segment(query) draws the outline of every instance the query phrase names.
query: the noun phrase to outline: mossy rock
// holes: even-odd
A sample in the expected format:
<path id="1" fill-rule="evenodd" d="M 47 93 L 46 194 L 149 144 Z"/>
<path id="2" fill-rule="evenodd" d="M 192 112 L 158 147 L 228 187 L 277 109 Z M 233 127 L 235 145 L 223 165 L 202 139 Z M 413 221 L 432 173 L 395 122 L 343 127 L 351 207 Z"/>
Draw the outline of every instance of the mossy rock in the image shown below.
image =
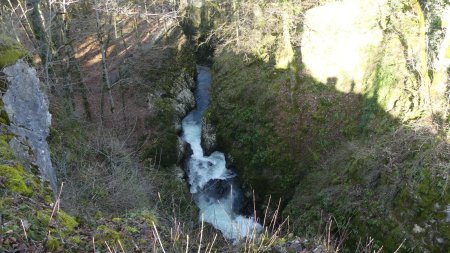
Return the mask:
<path id="1" fill-rule="evenodd" d="M 57 214 L 53 216 L 52 225 L 55 220 L 56 220 L 59 225 L 58 227 L 58 231 L 62 236 L 72 233 L 79 224 L 76 219 L 76 218 L 72 216 L 61 210 L 57 212 Z M 51 211 L 50 209 L 47 209 L 43 210 L 38 210 L 36 213 L 36 217 L 40 224 L 44 226 L 49 226 L 50 223 Z"/>
<path id="2" fill-rule="evenodd" d="M 4 34 L 0 34 L 0 68 L 3 68 L 9 65 L 11 65 L 15 63 L 19 58 L 21 58 L 25 57 L 27 53 L 23 46 L 21 45 L 16 41 Z"/>
<path id="3" fill-rule="evenodd" d="M 146 225 L 152 226 L 153 223 L 158 224 L 158 220 L 156 216 L 153 212 L 154 211 L 147 210 L 143 210 L 141 211 L 129 214 L 129 218 L 134 219 L 138 219 L 143 221 L 148 224 Z"/>
<path id="4" fill-rule="evenodd" d="M 68 214 L 63 211 L 59 211 L 58 214 L 58 220 L 63 227 L 65 231 L 69 233 L 74 231 L 75 228 L 79 226 L 79 224 L 75 218 L 75 217 L 72 216 Z"/>
<path id="5" fill-rule="evenodd" d="M 148 224 L 150 225 L 155 224 L 157 224 L 158 220 L 157 222 L 157 217 L 151 212 L 147 210 L 146 210 L 141 213 L 141 215 L 142 219 Z"/>
<path id="6" fill-rule="evenodd" d="M 39 222 L 41 224 L 44 226 L 48 226 L 50 218 L 51 213 L 50 210 L 38 210 L 36 213 L 36 218 Z"/>
<path id="7" fill-rule="evenodd" d="M 9 145 L 9 141 L 11 140 L 11 135 L 7 135 L 3 134 L 4 135 L 0 135 L 0 158 L 4 160 L 12 160 L 14 159 L 14 155 Z"/>
<path id="8" fill-rule="evenodd" d="M 60 250 L 61 245 L 60 244 L 59 240 L 56 238 L 49 236 L 49 237 L 47 241 L 47 248 L 50 252 L 54 252 Z"/>
<path id="9" fill-rule="evenodd" d="M 121 223 L 123 219 L 121 218 L 119 218 L 115 217 L 117 218 L 112 218 L 112 222 L 117 223 Z"/>
<path id="10" fill-rule="evenodd" d="M 8 115 L 4 108 L 4 105 L 3 100 L 0 100 L 0 124 L 10 125 L 8 124 L 10 123 Z M 2 80 L 0 80 L 0 90 L 6 90 L 6 85 L 5 83 L 4 85 Z"/>
<path id="11" fill-rule="evenodd" d="M 81 240 L 80 236 L 76 235 L 78 236 L 73 236 L 69 238 L 69 242 L 70 241 L 73 243 L 78 245 L 81 244 L 82 241 Z"/>
<path id="12" fill-rule="evenodd" d="M 97 235 L 96 233 L 95 239 L 98 241 L 101 241 L 116 242 L 122 238 L 121 234 L 113 229 L 108 227 L 105 225 L 101 225 L 96 228 Z"/>
<path id="13" fill-rule="evenodd" d="M 5 184 L 6 188 L 12 191 L 25 196 L 29 197 L 33 195 L 33 190 L 30 186 L 30 182 L 26 172 L 24 168 L 20 164 L 15 167 L 4 165 L 0 165 L 0 176 L 5 178 L 6 180 Z"/>
<path id="14" fill-rule="evenodd" d="M 139 229 L 135 227 L 133 227 L 126 225 L 125 228 L 126 231 L 131 234 L 137 234 L 139 231 Z"/>

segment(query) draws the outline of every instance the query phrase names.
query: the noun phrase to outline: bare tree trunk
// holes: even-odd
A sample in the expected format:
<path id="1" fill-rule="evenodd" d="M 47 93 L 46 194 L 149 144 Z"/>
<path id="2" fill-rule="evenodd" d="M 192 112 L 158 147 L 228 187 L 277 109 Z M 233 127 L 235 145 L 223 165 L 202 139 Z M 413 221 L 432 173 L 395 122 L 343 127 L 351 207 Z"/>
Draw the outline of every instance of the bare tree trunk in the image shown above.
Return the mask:
<path id="1" fill-rule="evenodd" d="M 81 73 L 81 69 L 79 64 L 75 56 L 75 50 L 74 50 L 72 45 L 70 45 L 71 51 L 71 59 L 72 66 L 74 66 L 76 70 L 76 73 L 78 73 L 78 81 L 82 98 L 84 111 L 86 118 L 88 121 L 92 120 L 92 116 L 89 101 L 87 95 L 88 89 L 82 77 Z"/>
<path id="2" fill-rule="evenodd" d="M 52 40 L 52 33 L 51 35 L 52 29 L 51 25 L 52 21 L 52 7 L 51 0 L 48 0 L 48 22 L 49 23 L 45 24 L 45 20 L 46 19 L 42 18 L 44 25 L 45 31 L 47 31 L 47 39 L 45 57 L 46 58 L 44 64 L 45 76 L 47 85 L 48 87 L 50 83 L 49 64 L 52 58 L 50 44 Z M 55 81 L 58 79 L 54 79 Z"/>
<path id="3" fill-rule="evenodd" d="M 61 32 L 61 42 L 65 49 L 65 53 L 66 69 L 67 73 L 71 73 L 75 75 L 75 80 L 71 80 L 67 85 L 69 85 L 69 96 L 72 101 L 73 106 L 75 109 L 75 92 L 72 83 L 77 83 L 81 94 L 83 110 L 86 118 L 88 121 L 92 120 L 92 116 L 88 99 L 87 94 L 88 89 L 82 77 L 82 74 L 80 66 L 75 56 L 75 50 L 73 44 L 73 40 L 70 39 L 70 18 L 68 14 L 67 9 L 68 3 L 64 0 L 61 3 L 60 8 L 61 16 L 60 20 L 61 22 L 60 26 Z"/>
<path id="4" fill-rule="evenodd" d="M 138 27 L 139 29 L 138 24 L 138 20 L 136 16 L 134 16 L 134 24 L 135 36 L 138 47 L 141 47 L 140 35 L 139 32 Z"/>
<path id="5" fill-rule="evenodd" d="M 101 108 L 101 117 L 103 117 L 103 98 L 104 86 L 106 86 L 109 98 L 110 111 L 113 115 L 115 110 L 114 101 L 112 94 L 112 88 L 110 80 L 108 71 L 107 58 L 107 50 L 110 38 L 109 31 L 103 32 L 103 26 L 101 22 L 99 10 L 97 9 L 95 10 L 96 14 L 97 30 L 97 35 L 100 46 L 101 54 L 102 65 L 103 77 L 102 91 Z M 109 17 L 109 24 L 111 21 L 112 17 Z M 94 2 L 97 6 L 97 2 L 96 0 Z"/>
<path id="6" fill-rule="evenodd" d="M 121 99 L 122 105 L 122 110 L 123 124 L 126 129 L 127 125 L 127 120 L 125 108 L 126 106 L 126 101 L 125 96 L 126 90 L 125 86 L 122 81 L 121 83 L 119 80 L 120 84 Z"/>
<path id="7" fill-rule="evenodd" d="M 28 5 L 32 6 L 30 13 L 31 22 L 34 34 L 39 43 L 40 53 L 40 57 L 46 69 L 46 82 L 47 86 L 49 86 L 48 63 L 50 51 L 50 38 L 46 32 L 45 25 L 43 17 L 40 6 L 41 0 L 26 0 Z"/>
<path id="8" fill-rule="evenodd" d="M 26 30 L 29 30 L 30 34 L 30 38 L 32 37 L 31 35 L 33 32 L 32 25 L 30 23 L 29 19 L 27 17 L 26 12 L 25 12 L 21 2 L 20 0 L 18 1 L 17 2 L 19 7 L 20 7 L 23 17 L 25 20 L 27 24 L 28 29 Z M 33 43 L 34 44 L 35 44 L 34 40 Z"/>
<path id="9" fill-rule="evenodd" d="M 8 0 L 8 3 L 10 7 L 12 12 L 14 12 L 15 15 L 18 19 L 20 24 L 24 30 L 27 37 L 30 42 L 35 46 L 36 46 L 35 41 L 31 38 L 33 37 L 32 34 L 31 26 L 26 15 L 25 14 L 22 7 L 21 6 L 20 1 L 18 1 L 18 5 L 21 8 L 23 17 L 24 18 L 27 25 L 26 26 L 22 20 L 22 17 L 17 14 L 16 9 L 18 7 L 14 8 L 10 0 Z"/>
<path id="10" fill-rule="evenodd" d="M 113 19 L 114 33 L 115 39 L 118 39 L 117 23 L 117 20 L 115 14 L 112 19 Z"/>
<path id="11" fill-rule="evenodd" d="M 60 3 L 55 6 L 55 13 L 57 13 L 56 20 L 56 26 L 55 30 L 59 30 L 55 40 L 56 47 L 62 49 L 63 53 L 59 53 L 55 54 L 55 58 L 60 58 L 61 65 L 59 70 L 61 75 L 64 79 L 62 91 L 64 97 L 66 97 L 70 102 L 71 107 L 70 110 L 73 111 L 76 107 L 74 94 L 73 87 L 73 82 L 70 59 L 71 60 L 69 41 L 68 40 L 69 34 L 68 17 L 66 7 L 66 0 L 62 0 Z"/>
<path id="12" fill-rule="evenodd" d="M 79 88 L 80 91 L 83 104 L 83 108 L 85 115 L 85 116 L 88 121 L 92 120 L 92 115 L 88 98 L 87 94 L 88 90 L 88 88 L 84 81 L 82 77 L 82 72 L 79 64 L 78 61 L 75 56 L 75 50 L 72 44 L 72 42 L 69 42 L 68 48 L 68 52 L 70 65 L 70 70 L 76 74 L 76 77 Z"/>
<path id="13" fill-rule="evenodd" d="M 107 89 L 109 99 L 110 109 L 111 113 L 114 114 L 115 107 L 114 104 L 114 100 L 112 94 L 112 89 L 109 76 L 107 62 L 107 56 L 106 51 L 107 49 L 105 44 L 101 44 L 102 65 L 103 73 L 103 79 Z"/>
<path id="14" fill-rule="evenodd" d="M 236 42 L 236 43 L 238 47 L 240 43 L 239 34 L 239 18 L 240 20 L 239 11 L 239 7 L 237 5 L 237 0 L 233 0 L 233 10 L 234 14 L 233 15 L 235 24 Z"/>

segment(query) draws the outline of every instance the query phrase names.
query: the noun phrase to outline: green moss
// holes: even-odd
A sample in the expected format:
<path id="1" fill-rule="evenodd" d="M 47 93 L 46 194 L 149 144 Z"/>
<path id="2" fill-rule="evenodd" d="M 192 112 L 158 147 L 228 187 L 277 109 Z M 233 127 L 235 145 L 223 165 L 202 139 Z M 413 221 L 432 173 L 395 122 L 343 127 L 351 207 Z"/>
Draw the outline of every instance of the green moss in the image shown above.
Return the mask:
<path id="1" fill-rule="evenodd" d="M 59 240 L 53 237 L 49 236 L 47 242 L 47 249 L 51 252 L 53 252 L 59 250 L 60 246 L 60 244 Z"/>
<path id="2" fill-rule="evenodd" d="M 75 244 L 79 244 L 81 243 L 81 239 L 80 236 L 73 236 L 69 238 L 70 241 Z"/>
<path id="3" fill-rule="evenodd" d="M 139 232 L 139 230 L 137 228 L 129 226 L 125 226 L 125 228 L 128 233 L 135 234 Z"/>
<path id="4" fill-rule="evenodd" d="M 157 224 L 158 222 L 157 218 L 153 213 L 148 210 L 145 210 L 141 212 L 140 216 L 148 225 L 152 225 L 153 223 Z"/>
<path id="5" fill-rule="evenodd" d="M 36 213 L 36 217 L 39 222 L 44 226 L 48 226 L 51 214 L 49 210 L 38 210 Z"/>
<path id="6" fill-rule="evenodd" d="M 95 237 L 97 240 L 112 241 L 116 242 L 116 241 L 121 239 L 121 234 L 113 229 L 110 228 L 105 225 L 101 225 L 96 228 L 96 233 L 97 233 Z"/>
<path id="7" fill-rule="evenodd" d="M 58 213 L 58 220 L 67 232 L 72 232 L 79 224 L 74 217 L 68 214 L 61 210 Z"/>
<path id="8" fill-rule="evenodd" d="M 3 68 L 7 66 L 15 63 L 18 59 L 23 57 L 26 56 L 26 52 L 24 48 L 17 42 L 10 38 L 4 34 L 0 34 L 0 68 Z"/>
<path id="9" fill-rule="evenodd" d="M 2 134 L 4 135 L 0 135 L 0 155 L 1 159 L 6 160 L 13 160 L 14 158 L 13 152 L 12 151 L 9 145 L 9 141 L 10 141 L 11 137 L 10 135 L 6 135 Z"/>
<path id="10" fill-rule="evenodd" d="M 176 150 L 177 140 L 178 137 L 174 126 L 175 112 L 173 107 L 173 103 L 172 99 L 166 98 L 161 98 L 156 101 L 156 106 L 158 110 L 157 120 L 150 117 L 146 119 L 146 123 L 147 127 L 154 129 L 156 128 L 158 133 L 154 140 L 153 144 L 144 147 L 144 151 L 141 157 L 142 160 L 145 160 L 149 158 L 154 158 L 156 153 L 158 158 L 158 164 L 163 167 L 167 167 L 173 164 L 177 161 L 177 156 L 175 150 Z"/>
<path id="11" fill-rule="evenodd" d="M 45 202 L 46 203 L 52 203 L 53 201 L 53 196 L 51 191 L 48 191 L 46 195 L 45 193 L 43 197 Z"/>
<path id="12" fill-rule="evenodd" d="M 0 125 L 2 124 L 9 125 L 10 121 L 9 122 L 9 117 L 7 113 L 4 109 L 3 107 L 3 103 L 0 99 L 1 103 L 0 101 Z"/>
<path id="13" fill-rule="evenodd" d="M 16 167 L 12 167 L 7 165 L 0 165 L 0 176 L 5 177 L 6 179 L 6 184 L 5 182 L 6 187 L 12 191 L 20 194 L 26 196 L 31 196 L 33 195 L 33 191 L 31 187 L 29 186 L 29 182 L 27 182 L 28 178 L 26 174 L 26 172 L 22 166 L 18 165 Z"/>
<path id="14" fill-rule="evenodd" d="M 383 109 L 386 109 L 387 101 L 393 99 L 397 99 L 391 97 L 391 92 L 396 86 L 398 82 L 396 77 L 391 68 L 386 68 L 383 64 L 379 64 L 376 68 L 372 82 L 368 89 L 367 94 L 366 92 L 365 97 L 360 123 L 360 127 L 362 132 L 372 131 L 381 132 L 386 131 L 386 124 L 378 124 L 381 122 L 380 118 L 384 117 L 385 113 Z"/>
<path id="15" fill-rule="evenodd" d="M 8 197 L 1 197 L 0 200 L 0 210 L 6 210 L 6 208 L 11 206 L 13 199 Z"/>
<path id="16" fill-rule="evenodd" d="M 70 233 L 72 233 L 79 224 L 76 220 L 75 218 L 61 210 L 55 215 L 54 215 L 52 219 L 57 221 L 56 231 L 60 234 L 60 235 L 65 236 Z M 51 210 L 49 209 L 46 209 L 42 210 L 38 210 L 36 213 L 36 217 L 38 221 L 41 225 L 45 227 L 50 225 L 49 220 L 50 222 Z M 52 223 L 53 224 L 54 220 Z"/>
<path id="17" fill-rule="evenodd" d="M 104 216 L 102 212 L 101 211 L 97 211 L 95 214 L 94 218 L 98 220 L 99 219 L 105 218 L 104 217 Z"/>
<path id="18" fill-rule="evenodd" d="M 112 220 L 114 223 L 118 223 L 122 222 L 122 218 L 112 218 Z"/>

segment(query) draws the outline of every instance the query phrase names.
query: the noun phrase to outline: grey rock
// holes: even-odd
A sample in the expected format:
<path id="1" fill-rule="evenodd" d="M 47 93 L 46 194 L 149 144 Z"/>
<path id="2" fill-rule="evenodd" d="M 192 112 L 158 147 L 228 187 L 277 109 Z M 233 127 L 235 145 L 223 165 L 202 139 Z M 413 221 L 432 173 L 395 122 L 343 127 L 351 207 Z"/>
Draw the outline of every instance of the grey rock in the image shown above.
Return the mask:
<path id="1" fill-rule="evenodd" d="M 327 251 L 321 246 L 316 247 L 312 252 L 315 253 L 326 253 Z"/>
<path id="2" fill-rule="evenodd" d="M 194 80 L 188 75 L 183 73 L 175 80 L 174 89 L 173 93 L 177 94 L 173 104 L 179 123 L 195 106 L 195 98 L 192 90 L 195 86 Z"/>
<path id="3" fill-rule="evenodd" d="M 291 253 L 297 253 L 302 251 L 303 249 L 301 242 L 299 240 L 295 240 L 291 242 L 290 242 L 285 245 L 288 252 Z"/>
<path id="4" fill-rule="evenodd" d="M 449 204 L 444 211 L 444 212 L 446 215 L 445 222 L 450 223 L 450 204 Z"/>
<path id="5" fill-rule="evenodd" d="M 203 118 L 202 121 L 201 142 L 202 147 L 206 156 L 207 155 L 211 154 L 215 149 L 216 151 L 216 133 L 215 129 L 213 125 L 205 121 L 205 118 Z"/>
<path id="6" fill-rule="evenodd" d="M 51 115 L 48 110 L 49 104 L 47 97 L 42 91 L 40 87 L 40 82 L 36 74 L 36 70 L 32 68 L 20 59 L 16 64 L 6 68 L 3 71 L 7 77 L 8 89 L 3 98 L 5 108 L 10 120 L 10 125 L 9 130 L 23 140 L 27 142 L 34 154 L 34 162 L 38 167 L 42 177 L 50 182 L 52 188 L 56 193 L 57 185 L 56 176 L 50 158 L 50 152 L 46 139 L 49 134 L 49 127 L 51 123 Z"/>
<path id="7" fill-rule="evenodd" d="M 33 161 L 30 148 L 25 144 L 23 144 L 27 142 L 24 140 L 19 140 L 20 137 L 15 137 L 10 140 L 9 145 L 15 156 L 28 170 L 29 171 L 31 171 L 31 167 L 29 166 Z"/>
<path id="8" fill-rule="evenodd" d="M 183 140 L 182 139 L 181 137 L 177 137 L 177 163 L 178 163 L 182 162 L 186 155 L 186 151 L 189 146 L 189 144 Z"/>
<path id="9" fill-rule="evenodd" d="M 288 253 L 288 252 L 284 247 L 278 246 L 276 246 L 272 248 L 270 252 L 273 253 Z"/>
<path id="10" fill-rule="evenodd" d="M 180 167 L 178 166 L 174 166 L 173 169 L 175 176 L 175 177 L 179 182 L 183 182 L 183 183 L 185 182 L 184 177 L 185 179 L 185 174 L 184 170 Z"/>
<path id="11" fill-rule="evenodd" d="M 172 92 L 177 95 L 173 102 L 173 107 L 175 111 L 176 115 L 174 121 L 174 125 L 177 132 L 182 132 L 181 120 L 195 107 L 195 98 L 192 90 L 194 89 L 195 83 L 192 77 L 185 73 L 181 73 L 175 81 L 173 90 Z M 177 144 L 177 162 L 180 163 L 183 159 L 185 155 L 187 143 L 183 141 L 180 137 L 178 137 Z"/>

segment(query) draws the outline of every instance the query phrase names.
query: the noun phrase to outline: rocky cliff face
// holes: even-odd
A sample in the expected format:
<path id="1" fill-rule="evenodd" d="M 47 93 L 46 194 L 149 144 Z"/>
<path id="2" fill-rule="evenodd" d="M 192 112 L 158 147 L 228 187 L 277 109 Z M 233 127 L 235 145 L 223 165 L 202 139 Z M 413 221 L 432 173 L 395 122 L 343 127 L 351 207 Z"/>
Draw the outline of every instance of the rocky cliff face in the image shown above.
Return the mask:
<path id="1" fill-rule="evenodd" d="M 241 35 L 238 42 L 218 47 L 213 68 L 215 80 L 212 87 L 212 104 L 207 118 L 216 125 L 218 144 L 232 157 L 247 192 L 254 190 L 260 204 L 271 195 L 277 199 L 281 197 L 286 206 L 284 213 L 294 219 L 300 233 L 313 233 L 322 220 L 332 214 L 341 226 L 350 220 L 350 244 L 365 236 L 375 237 L 377 245 L 384 245 L 386 249 L 394 251 L 405 237 L 404 247 L 413 252 L 435 252 L 448 250 L 449 245 L 447 241 L 449 224 L 445 218 L 449 198 L 444 167 L 448 167 L 449 126 L 448 109 L 448 67 L 434 63 L 436 58 L 445 61 L 445 57 L 436 57 L 446 46 L 446 16 L 442 15 L 449 4 L 441 1 L 432 1 L 425 4 L 419 1 L 346 1 L 329 1 L 321 6 L 305 6 L 300 11 L 290 7 L 288 12 L 285 6 L 297 6 L 294 0 L 282 5 L 260 6 L 256 5 L 248 15 L 245 23 L 240 23 Z M 295 54 L 286 68 L 279 68 L 279 54 L 286 46 L 282 18 L 287 12 L 291 17 L 290 38 Z M 302 20 L 295 19 L 297 12 L 301 13 Z M 438 45 L 433 50 L 429 43 Z"/>
<path id="2" fill-rule="evenodd" d="M 174 83 L 175 90 L 177 90 L 175 94 L 179 94 L 175 98 L 173 106 L 175 110 L 176 114 L 176 118 L 174 120 L 175 128 L 177 133 L 181 133 L 181 122 L 184 117 L 195 107 L 195 98 L 193 92 L 194 87 L 195 89 L 195 83 L 192 76 L 186 74 L 182 74 Z M 183 160 L 185 156 L 187 151 L 186 149 L 188 144 L 183 141 L 179 135 L 177 141 L 177 163 L 179 164 Z"/>
<path id="3" fill-rule="evenodd" d="M 53 190 L 57 192 L 57 182 L 55 173 L 50 158 L 50 152 L 46 139 L 49 134 L 49 129 L 51 122 L 51 116 L 48 110 L 49 106 L 47 96 L 41 91 L 41 83 L 37 77 L 36 70 L 21 60 L 14 64 L 4 69 L 3 72 L 6 76 L 8 84 L 8 88 L 2 99 L 10 120 L 10 131 L 17 136 L 11 140 L 11 146 L 13 147 L 17 157 L 23 157 L 25 165 L 38 167 L 44 180 L 48 180 Z M 27 144 L 31 149 L 32 155 L 27 154 Z"/>
<path id="4" fill-rule="evenodd" d="M 321 82 L 335 86 L 336 90 L 347 93 L 363 94 L 367 97 L 373 97 L 374 101 L 393 117 L 405 120 L 415 119 L 423 113 L 430 113 L 429 109 L 431 104 L 429 91 L 432 86 L 428 70 L 432 68 L 427 52 L 426 27 L 424 12 L 418 2 L 390 3 L 380 0 L 363 2 L 355 1 L 348 1 L 336 2 L 312 9 L 306 12 L 304 25 L 305 31 L 302 36 L 302 53 L 305 69 L 312 77 Z M 440 94 L 441 99 L 445 94 Z"/>

